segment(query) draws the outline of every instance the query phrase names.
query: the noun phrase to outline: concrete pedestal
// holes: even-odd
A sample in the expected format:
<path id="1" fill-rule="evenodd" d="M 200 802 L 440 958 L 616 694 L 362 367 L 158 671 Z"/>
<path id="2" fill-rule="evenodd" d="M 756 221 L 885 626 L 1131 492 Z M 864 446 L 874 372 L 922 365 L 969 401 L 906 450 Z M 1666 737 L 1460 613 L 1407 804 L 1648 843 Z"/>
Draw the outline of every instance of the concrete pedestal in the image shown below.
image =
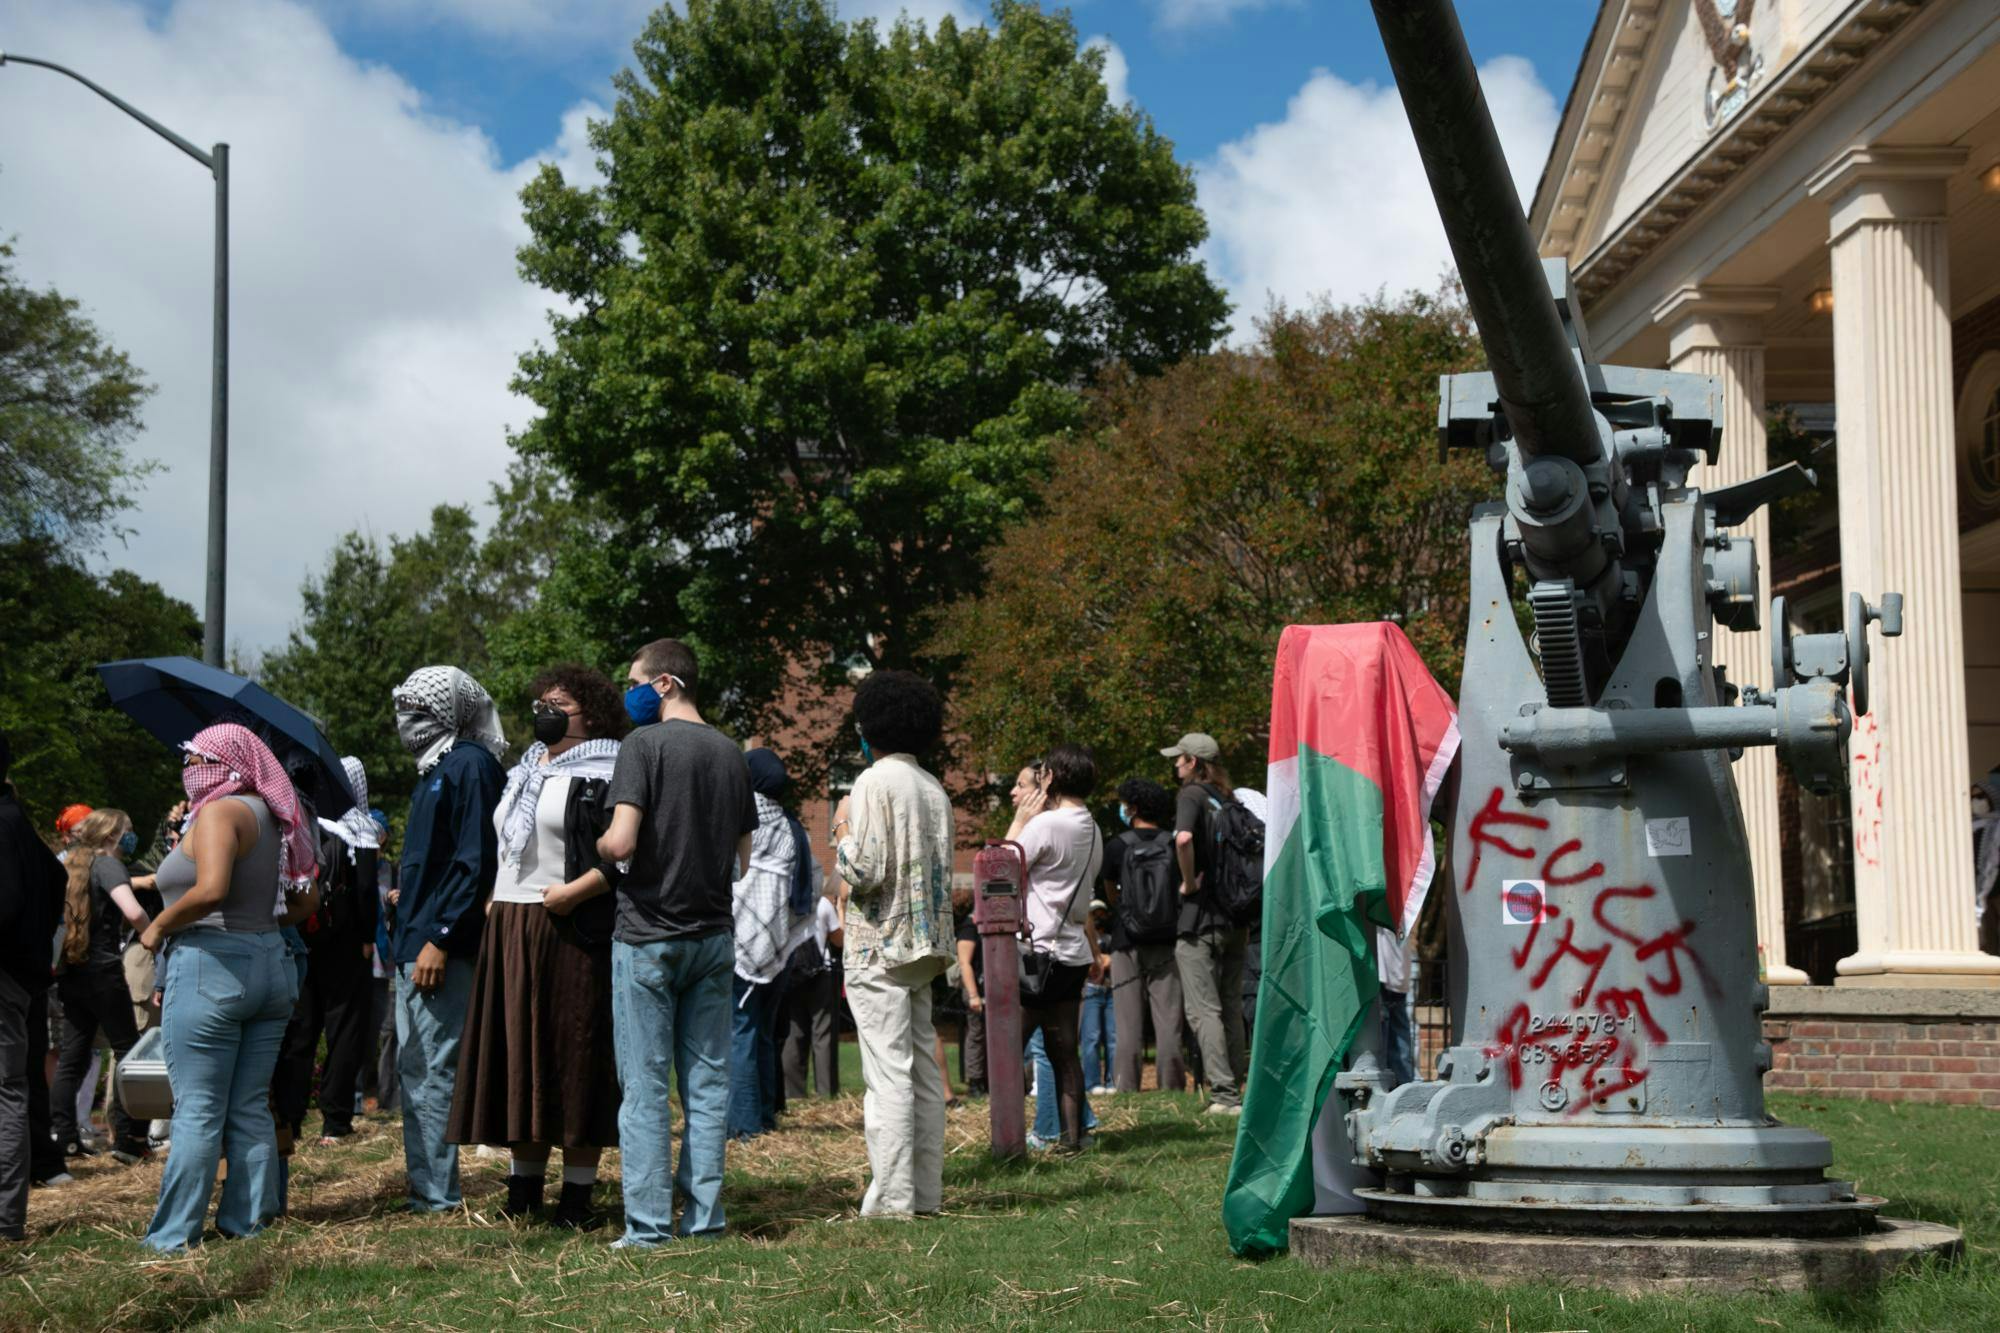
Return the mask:
<path id="1" fill-rule="evenodd" d="M 1954 1262 L 1963 1252 L 1962 1233 L 1940 1224 L 1882 1217 L 1875 1232 L 1848 1237 L 1786 1238 L 1584 1236 L 1387 1223 L 1363 1215 L 1297 1218 L 1291 1224 L 1291 1253 L 1310 1266 L 1328 1268 L 1408 1265 L 1493 1284 L 1545 1281 L 1612 1290 L 1626 1295 L 1760 1291 L 1863 1291 L 1930 1256 Z"/>

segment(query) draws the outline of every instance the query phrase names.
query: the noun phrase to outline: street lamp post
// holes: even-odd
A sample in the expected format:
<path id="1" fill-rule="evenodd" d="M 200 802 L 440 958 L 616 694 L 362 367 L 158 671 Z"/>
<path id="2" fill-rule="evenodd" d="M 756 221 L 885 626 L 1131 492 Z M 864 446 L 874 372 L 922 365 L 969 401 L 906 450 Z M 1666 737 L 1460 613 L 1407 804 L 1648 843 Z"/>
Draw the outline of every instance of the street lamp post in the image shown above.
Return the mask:
<path id="1" fill-rule="evenodd" d="M 81 83 L 174 145 L 210 171 L 215 183 L 215 227 L 211 431 L 204 632 L 204 662 L 221 667 L 224 641 L 228 446 L 228 210 L 229 145 L 217 142 L 208 153 L 83 75 L 54 62 L 0 51 L 0 66 L 19 64 L 46 68 Z"/>

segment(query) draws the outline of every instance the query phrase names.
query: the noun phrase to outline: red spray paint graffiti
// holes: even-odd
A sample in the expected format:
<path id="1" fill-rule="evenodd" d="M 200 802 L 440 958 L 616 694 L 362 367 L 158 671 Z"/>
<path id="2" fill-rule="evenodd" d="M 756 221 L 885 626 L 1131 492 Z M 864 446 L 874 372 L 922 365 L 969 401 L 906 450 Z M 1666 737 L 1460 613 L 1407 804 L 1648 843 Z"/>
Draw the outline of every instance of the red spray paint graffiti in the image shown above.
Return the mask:
<path id="1" fill-rule="evenodd" d="M 1523 941 L 1509 951 L 1509 959 L 1531 996 L 1544 990 L 1566 962 L 1577 965 L 1561 973 L 1574 983 L 1561 993 L 1572 1013 L 1538 1017 L 1527 999 L 1514 1005 L 1485 1054 L 1503 1061 L 1511 1088 L 1520 1089 L 1530 1067 L 1552 1093 L 1544 1102 L 1576 1114 L 1640 1086 L 1648 1076 L 1643 1047 L 1668 1042 L 1671 1036 L 1652 1014 L 1647 997 L 1672 998 L 1681 995 L 1691 973 L 1711 995 L 1717 987 L 1690 940 L 1698 925 L 1690 919 L 1648 936 L 1620 915 L 1620 904 L 1643 904 L 1659 896 L 1653 884 L 1601 886 L 1592 893 L 1586 921 L 1579 902 L 1568 911 L 1552 902 L 1529 925 Z M 1487 852 L 1534 865 L 1536 849 L 1502 836 L 1495 829 L 1547 830 L 1549 820 L 1502 808 L 1505 790 L 1495 787 L 1466 830 L 1473 848 L 1462 893 L 1472 892 Z M 1566 840 L 1539 862 L 1544 888 L 1584 889 L 1605 878 L 1604 862 L 1590 858 L 1580 839 Z M 1643 967 L 1643 987 L 1597 987 L 1606 967 L 1619 956 Z M 1575 1076 L 1579 1095 L 1573 1097 L 1564 1079 Z M 1550 924 L 1545 946 L 1543 924 L 1562 918 L 1560 931 Z"/>
<path id="2" fill-rule="evenodd" d="M 1881 773 L 1881 741 L 1877 716 L 1873 712 L 1855 718 L 1850 742 L 1852 835 L 1857 863 L 1872 868 L 1880 867 L 1883 788 Z"/>

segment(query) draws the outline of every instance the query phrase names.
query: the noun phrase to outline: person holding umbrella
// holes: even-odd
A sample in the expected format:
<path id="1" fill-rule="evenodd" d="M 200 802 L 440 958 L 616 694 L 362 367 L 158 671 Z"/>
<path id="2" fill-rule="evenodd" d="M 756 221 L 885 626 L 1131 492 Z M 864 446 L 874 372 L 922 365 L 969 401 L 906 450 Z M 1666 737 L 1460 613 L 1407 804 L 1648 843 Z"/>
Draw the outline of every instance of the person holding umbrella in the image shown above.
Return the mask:
<path id="1" fill-rule="evenodd" d="M 506 748 L 496 708 L 488 692 L 458 667 L 432 666 L 418 669 L 394 692 L 398 733 L 415 760 L 420 780 L 413 796 L 405 829 L 392 951 L 396 967 L 397 1030 L 406 1163 L 411 1211 L 425 1212 L 453 1210 L 461 1205 L 457 1146 L 451 1141 L 448 1122 L 455 1092 L 460 1042 L 468 1011 L 487 902 L 499 872 L 498 837 L 493 818 L 506 782 L 499 758 Z"/>
<path id="2" fill-rule="evenodd" d="M 161 953 L 164 1053 L 175 1100 L 172 1142 L 146 1244 L 169 1253 L 198 1245 L 219 1159 L 229 1160 L 215 1223 L 224 1236 L 248 1236 L 260 1230 L 279 1209 L 278 1148 L 268 1094 L 284 1031 L 299 989 L 278 932 L 280 927 L 308 917 L 317 907 L 315 839 L 291 783 L 272 751 L 246 727 L 225 723 L 204 728 L 185 744 L 183 775 L 192 821 L 186 836 L 155 873 L 164 908 L 141 935 L 147 950 Z"/>

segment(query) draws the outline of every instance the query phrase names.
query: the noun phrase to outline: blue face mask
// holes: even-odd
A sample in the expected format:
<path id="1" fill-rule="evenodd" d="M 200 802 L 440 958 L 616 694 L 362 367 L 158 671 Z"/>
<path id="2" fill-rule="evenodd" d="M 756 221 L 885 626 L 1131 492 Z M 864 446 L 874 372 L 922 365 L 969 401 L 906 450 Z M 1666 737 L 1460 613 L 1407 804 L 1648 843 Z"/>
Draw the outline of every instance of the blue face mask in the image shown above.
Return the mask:
<path id="1" fill-rule="evenodd" d="M 118 846 L 121 857 L 129 858 L 136 853 L 138 846 L 138 840 L 135 832 L 127 830 L 121 838 Z"/>
<path id="2" fill-rule="evenodd" d="M 872 748 L 865 737 L 859 737 L 857 732 L 861 752 L 865 762 L 872 765 L 874 758 Z"/>
<path id="3" fill-rule="evenodd" d="M 1121 804 L 1118 811 L 1120 820 L 1125 826 L 1130 827 L 1132 823 L 1132 817 L 1131 812 L 1127 806 Z"/>
<path id="4" fill-rule="evenodd" d="M 624 701 L 628 715 L 636 726 L 645 726 L 659 721 L 662 696 L 650 681 L 642 681 L 632 686 L 625 694 Z"/>

